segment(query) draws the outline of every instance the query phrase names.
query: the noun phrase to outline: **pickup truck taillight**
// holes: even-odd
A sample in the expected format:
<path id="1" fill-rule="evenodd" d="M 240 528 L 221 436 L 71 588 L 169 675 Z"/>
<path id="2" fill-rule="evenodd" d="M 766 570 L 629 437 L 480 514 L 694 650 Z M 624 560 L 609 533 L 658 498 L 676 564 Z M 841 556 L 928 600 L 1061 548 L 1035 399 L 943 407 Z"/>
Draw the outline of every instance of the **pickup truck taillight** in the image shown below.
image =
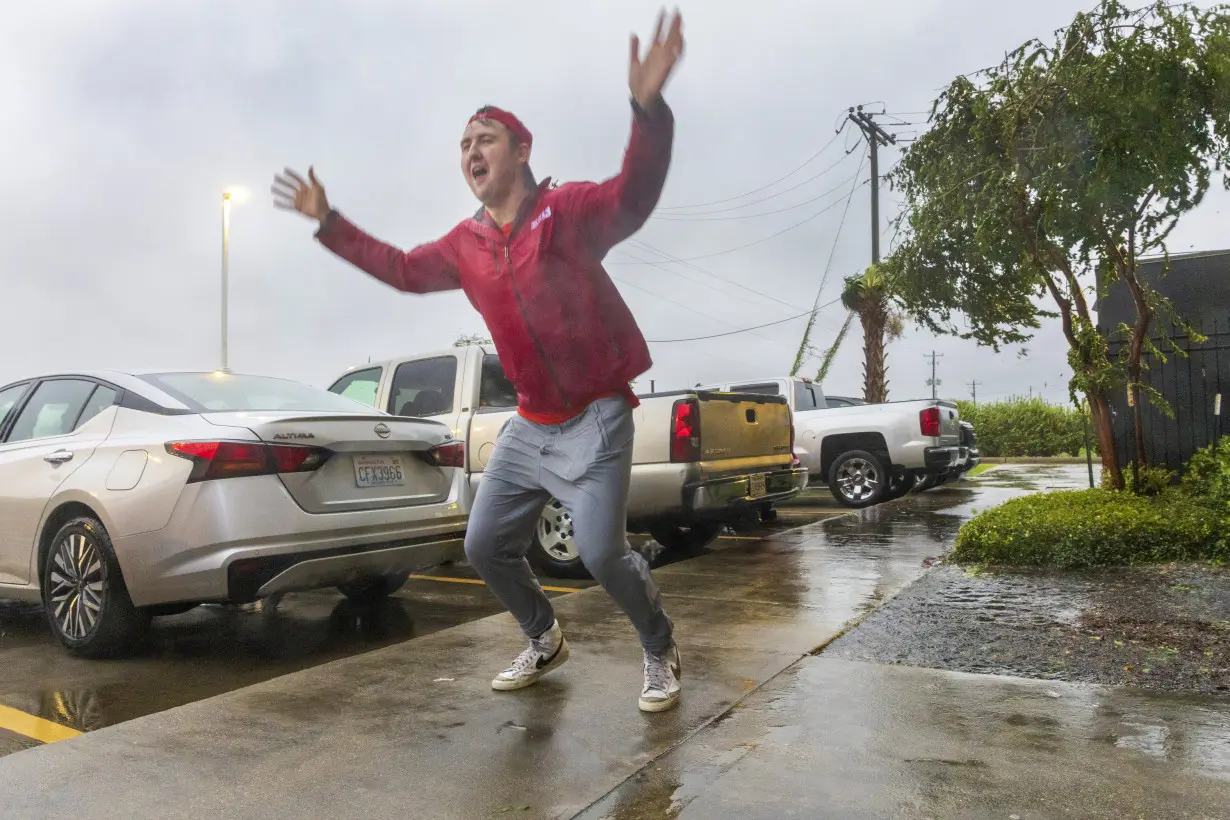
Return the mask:
<path id="1" fill-rule="evenodd" d="M 700 460 L 699 402 L 695 399 L 680 399 L 674 403 L 672 417 L 672 431 L 670 447 L 671 462 L 692 462 Z"/>
<path id="2" fill-rule="evenodd" d="M 930 407 L 920 411 L 919 415 L 921 435 L 924 437 L 939 437 L 941 434 L 941 417 L 939 407 Z"/>

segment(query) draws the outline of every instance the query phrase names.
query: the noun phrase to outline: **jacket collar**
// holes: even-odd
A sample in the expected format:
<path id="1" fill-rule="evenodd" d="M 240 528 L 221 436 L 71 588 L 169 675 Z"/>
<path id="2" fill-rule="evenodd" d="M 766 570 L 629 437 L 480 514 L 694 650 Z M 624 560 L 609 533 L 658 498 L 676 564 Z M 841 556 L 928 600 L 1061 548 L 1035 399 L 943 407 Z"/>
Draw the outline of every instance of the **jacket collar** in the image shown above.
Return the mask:
<path id="1" fill-rule="evenodd" d="M 490 239 L 504 240 L 504 235 L 501 229 L 490 216 L 484 207 L 480 206 L 468 223 L 471 231 L 480 236 Z M 548 190 L 554 186 L 551 178 L 547 177 L 540 182 L 533 193 L 523 201 L 514 220 L 512 233 L 514 234 L 528 215 L 537 205 Z"/>

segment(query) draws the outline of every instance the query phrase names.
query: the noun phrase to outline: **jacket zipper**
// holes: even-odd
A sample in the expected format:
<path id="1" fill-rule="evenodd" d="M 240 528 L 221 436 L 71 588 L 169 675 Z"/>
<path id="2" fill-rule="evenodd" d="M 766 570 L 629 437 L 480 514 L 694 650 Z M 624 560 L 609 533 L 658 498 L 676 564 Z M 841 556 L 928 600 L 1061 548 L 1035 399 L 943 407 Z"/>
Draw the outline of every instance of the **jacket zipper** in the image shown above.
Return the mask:
<path id="1" fill-rule="evenodd" d="M 571 405 L 558 377 L 547 357 L 544 349 L 530 321 L 517 283 L 508 245 L 504 249 L 504 256 L 507 269 L 520 312 L 528 332 L 535 346 L 541 360 L 566 409 L 571 409 Z M 499 272 L 499 261 L 494 241 L 491 246 L 496 265 L 497 273 Z"/>

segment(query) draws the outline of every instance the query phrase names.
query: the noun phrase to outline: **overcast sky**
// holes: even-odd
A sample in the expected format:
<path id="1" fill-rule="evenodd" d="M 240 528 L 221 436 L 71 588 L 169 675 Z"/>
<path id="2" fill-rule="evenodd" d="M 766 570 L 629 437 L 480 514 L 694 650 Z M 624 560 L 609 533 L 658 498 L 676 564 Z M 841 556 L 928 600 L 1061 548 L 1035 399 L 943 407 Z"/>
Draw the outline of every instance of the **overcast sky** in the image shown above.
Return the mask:
<path id="1" fill-rule="evenodd" d="M 281 375 L 325 386 L 354 363 L 445 348 L 461 333 L 484 332 L 481 320 L 461 294 L 400 295 L 329 255 L 313 241 L 311 223 L 271 207 L 268 187 L 275 170 L 314 163 L 334 205 L 371 233 L 406 247 L 441 235 L 476 207 L 460 173 L 457 142 L 468 115 L 485 102 L 513 109 L 536 134 L 532 167 L 561 181 L 604 178 L 617 171 L 628 133 L 627 38 L 633 29 L 648 37 L 658 5 L 651 2 L 469 2 L 257 0 L 175 3 L 134 0 L 62 0 L 7 8 L 0 40 L 0 154 L 3 158 L 0 382 L 53 370 L 114 367 L 214 368 L 219 362 L 220 201 L 224 187 L 241 184 L 253 195 L 232 212 L 230 364 L 234 370 Z M 685 207 L 736 197 L 785 176 L 828 143 L 848 106 L 876 102 L 912 123 L 951 78 L 998 61 L 1006 50 L 1066 23 L 1089 0 L 1056 0 L 989 4 L 982 0 L 871 0 L 862 3 L 704 0 L 683 7 L 687 52 L 666 95 L 678 118 L 674 158 L 658 218 L 606 261 L 648 339 L 668 340 L 719 333 L 781 320 L 810 308 L 827 268 L 821 304 L 839 296 L 842 278 L 870 262 L 869 188 L 858 184 L 839 232 L 847 195 L 867 174 L 849 131 L 799 172 L 754 196 L 690 210 Z M 982 398 L 1034 391 L 1058 400 L 1066 397 L 1066 347 L 1056 328 L 1046 327 L 1022 357 L 913 331 L 889 347 L 890 399 L 927 395 L 928 351 L 938 350 L 942 394 L 965 398 L 974 379 Z M 710 341 L 652 344 L 657 389 L 786 373 L 803 332 L 802 319 Z M 1220 221 L 1225 195 L 1218 191 L 1172 237 L 1172 252 L 1225 247 Z M 861 395 L 861 332 L 852 332 L 825 386 L 831 394 Z M 839 304 L 821 312 L 813 341 L 829 345 L 844 318 Z M 885 190 L 882 207 L 886 248 L 895 195 Z M 918 132 L 884 117 L 884 126 L 904 136 Z M 888 148 L 880 157 L 885 171 L 899 154 Z"/>

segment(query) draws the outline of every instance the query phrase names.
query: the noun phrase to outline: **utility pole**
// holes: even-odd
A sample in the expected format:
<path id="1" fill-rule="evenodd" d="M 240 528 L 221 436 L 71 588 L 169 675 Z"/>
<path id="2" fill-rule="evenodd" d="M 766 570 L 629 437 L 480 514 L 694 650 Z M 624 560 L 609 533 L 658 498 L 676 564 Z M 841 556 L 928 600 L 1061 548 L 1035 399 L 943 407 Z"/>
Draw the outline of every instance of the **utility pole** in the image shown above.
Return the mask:
<path id="1" fill-rule="evenodd" d="M 942 358 L 945 354 L 938 354 L 934 350 L 929 354 L 924 354 L 924 358 L 929 358 L 931 361 L 931 368 L 932 374 L 927 383 L 932 387 L 932 400 L 938 399 L 937 393 L 937 389 L 941 381 L 936 378 L 936 366 L 938 358 Z"/>
<path id="2" fill-rule="evenodd" d="M 878 161 L 878 147 L 896 143 L 896 137 L 884 131 L 873 119 L 873 115 L 864 112 L 862 106 L 849 109 L 848 117 L 860 130 L 868 142 L 870 155 L 871 213 L 872 259 L 873 264 L 880 262 L 879 176 Z"/>
<path id="3" fill-rule="evenodd" d="M 974 402 L 975 406 L 977 402 L 976 390 L 978 385 L 984 384 L 975 380 L 969 383 L 970 388 L 971 386 L 973 404 Z"/>

